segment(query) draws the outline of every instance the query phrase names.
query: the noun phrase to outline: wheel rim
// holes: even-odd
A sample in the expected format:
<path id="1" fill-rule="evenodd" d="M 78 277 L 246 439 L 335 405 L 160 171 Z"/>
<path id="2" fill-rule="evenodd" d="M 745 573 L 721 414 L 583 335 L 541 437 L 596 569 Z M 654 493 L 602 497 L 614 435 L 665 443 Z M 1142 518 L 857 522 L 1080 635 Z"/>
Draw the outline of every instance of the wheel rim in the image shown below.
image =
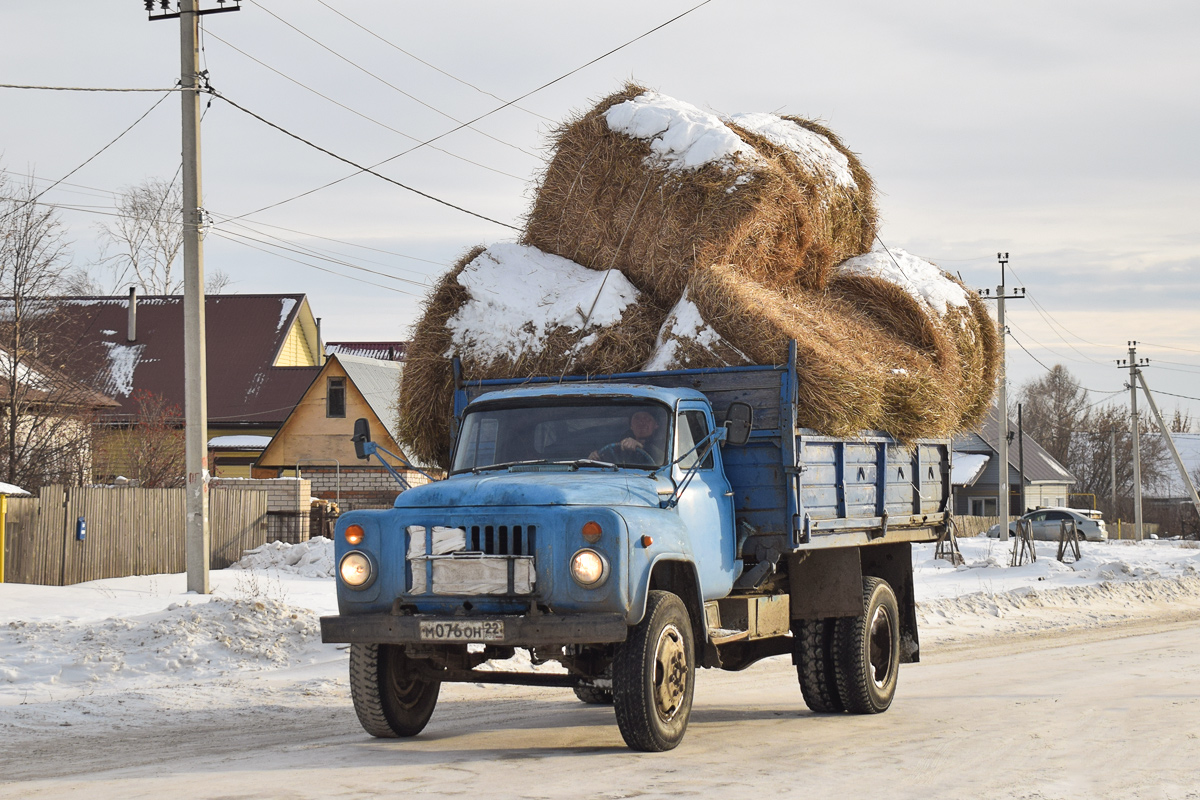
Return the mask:
<path id="1" fill-rule="evenodd" d="M 396 705 L 400 710 L 410 711 L 416 707 L 422 699 L 427 683 L 418 679 L 401 675 L 402 671 L 394 664 L 391 670 L 390 681 L 392 693 Z"/>
<path id="2" fill-rule="evenodd" d="M 683 634 L 677 626 L 670 624 L 661 631 L 656 644 L 654 656 L 654 700 L 659 715 L 665 721 L 671 721 L 681 708 L 687 690 L 688 672 L 687 656 Z"/>
<path id="3" fill-rule="evenodd" d="M 875 609 L 870 625 L 869 640 L 869 658 L 872 681 L 877 689 L 882 689 L 890 680 L 893 667 L 893 638 L 890 614 L 886 608 L 880 606 Z"/>

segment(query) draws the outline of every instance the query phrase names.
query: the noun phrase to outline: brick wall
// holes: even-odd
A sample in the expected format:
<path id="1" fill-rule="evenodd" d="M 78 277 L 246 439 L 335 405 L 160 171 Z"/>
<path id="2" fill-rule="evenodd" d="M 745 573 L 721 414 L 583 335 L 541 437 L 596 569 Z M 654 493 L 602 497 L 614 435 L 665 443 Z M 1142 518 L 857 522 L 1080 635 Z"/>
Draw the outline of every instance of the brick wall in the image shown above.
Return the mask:
<path id="1" fill-rule="evenodd" d="M 303 466 L 301 472 L 311 484 L 313 496 L 332 501 L 338 501 L 340 511 L 368 508 L 387 508 L 392 506 L 401 488 L 387 471 L 379 467 L 349 467 L 338 470 L 331 466 Z M 399 471 L 412 487 L 429 482 L 421 474 L 410 471 Z"/>
<path id="2" fill-rule="evenodd" d="M 268 540 L 278 540 L 296 543 L 306 541 L 310 538 L 309 516 L 313 487 L 310 480 L 290 478 L 258 479 L 232 478 L 215 478 L 210 483 L 210 491 L 219 491 L 222 487 L 265 490 L 268 495 Z"/>

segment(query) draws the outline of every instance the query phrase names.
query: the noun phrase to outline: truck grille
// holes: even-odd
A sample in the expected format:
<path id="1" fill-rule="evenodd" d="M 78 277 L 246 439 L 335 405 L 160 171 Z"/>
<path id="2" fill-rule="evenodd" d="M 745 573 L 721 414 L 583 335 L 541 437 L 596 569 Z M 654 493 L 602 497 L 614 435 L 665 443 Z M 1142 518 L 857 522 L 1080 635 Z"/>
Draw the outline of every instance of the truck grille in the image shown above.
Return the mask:
<path id="1" fill-rule="evenodd" d="M 466 550 L 470 552 L 479 552 L 490 555 L 519 556 L 534 556 L 536 545 L 536 525 L 476 525 L 466 527 Z"/>

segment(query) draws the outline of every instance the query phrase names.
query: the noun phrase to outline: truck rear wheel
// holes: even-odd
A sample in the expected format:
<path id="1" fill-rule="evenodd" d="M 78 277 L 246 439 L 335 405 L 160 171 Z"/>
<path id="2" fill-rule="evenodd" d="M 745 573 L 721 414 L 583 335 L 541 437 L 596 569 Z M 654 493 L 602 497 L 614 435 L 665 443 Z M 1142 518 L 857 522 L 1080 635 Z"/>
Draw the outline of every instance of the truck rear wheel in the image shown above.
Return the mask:
<path id="1" fill-rule="evenodd" d="M 693 696 L 695 671 L 693 630 L 687 611 L 679 597 L 667 591 L 653 590 L 648 593 L 646 611 L 643 620 L 631 630 L 628 639 L 617 646 L 613 663 L 613 700 L 618 726 L 624 740 L 631 749 L 649 752 L 659 752 L 673 749 L 682 741 L 689 720 Z"/>
<path id="2" fill-rule="evenodd" d="M 812 711 L 820 713 L 837 713 L 845 710 L 840 698 L 833 652 L 833 642 L 836 619 L 832 618 L 808 620 L 799 620 L 794 632 L 796 640 L 796 651 L 794 657 L 803 698 Z"/>
<path id="3" fill-rule="evenodd" d="M 353 704 L 361 725 L 370 735 L 380 738 L 413 737 L 423 730 L 430 718 L 436 705 L 440 689 L 440 681 L 415 678 L 411 664 L 401 645 L 353 643 L 350 650 L 350 685 Z"/>
<path id="4" fill-rule="evenodd" d="M 889 708 L 896 690 L 899 665 L 899 614 L 897 600 L 891 587 L 880 578 L 868 577 L 863 580 L 863 616 L 838 619 L 835 626 L 833 646 L 838 695 L 845 710 L 857 714 L 881 713 Z"/>

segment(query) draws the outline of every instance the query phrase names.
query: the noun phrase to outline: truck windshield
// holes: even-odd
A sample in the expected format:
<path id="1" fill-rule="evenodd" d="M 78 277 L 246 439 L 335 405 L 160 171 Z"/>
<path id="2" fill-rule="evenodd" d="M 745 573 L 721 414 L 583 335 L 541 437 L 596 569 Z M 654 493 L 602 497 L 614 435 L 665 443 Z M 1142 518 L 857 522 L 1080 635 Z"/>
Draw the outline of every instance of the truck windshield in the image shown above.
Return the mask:
<path id="1" fill-rule="evenodd" d="M 514 407 L 485 407 L 467 412 L 463 422 L 452 468 L 453 473 L 524 463 L 569 463 L 599 461 L 626 467 L 654 469 L 666 463 L 669 422 L 668 408 L 652 401 L 589 401 Z"/>

